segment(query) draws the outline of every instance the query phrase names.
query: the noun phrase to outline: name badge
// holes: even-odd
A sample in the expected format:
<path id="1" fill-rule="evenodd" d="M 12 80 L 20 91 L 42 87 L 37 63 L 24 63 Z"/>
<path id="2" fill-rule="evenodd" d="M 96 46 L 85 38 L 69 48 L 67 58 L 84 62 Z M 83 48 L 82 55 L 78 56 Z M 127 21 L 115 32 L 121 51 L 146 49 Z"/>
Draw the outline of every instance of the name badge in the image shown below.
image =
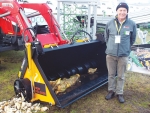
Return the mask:
<path id="1" fill-rule="evenodd" d="M 115 38 L 115 43 L 120 43 L 121 37 L 120 35 L 116 35 Z"/>
<path id="2" fill-rule="evenodd" d="M 130 33 L 130 31 L 125 31 L 125 35 L 129 35 Z"/>

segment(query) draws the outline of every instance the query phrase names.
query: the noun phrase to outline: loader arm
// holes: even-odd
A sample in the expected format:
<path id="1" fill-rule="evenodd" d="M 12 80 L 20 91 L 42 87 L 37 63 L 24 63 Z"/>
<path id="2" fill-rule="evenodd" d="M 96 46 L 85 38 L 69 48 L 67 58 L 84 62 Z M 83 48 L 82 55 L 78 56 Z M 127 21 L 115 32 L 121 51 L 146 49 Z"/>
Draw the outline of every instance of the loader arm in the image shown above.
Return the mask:
<path id="1" fill-rule="evenodd" d="M 9 19 L 9 17 L 14 18 L 14 21 L 17 22 L 15 23 L 19 25 L 20 31 L 20 32 L 25 34 L 23 35 L 27 38 L 26 39 L 25 41 L 27 42 L 31 42 L 33 41 L 33 37 L 35 37 L 33 31 L 29 30 L 28 30 L 24 33 L 24 30 L 28 28 L 31 28 L 31 24 L 29 22 L 27 17 L 25 16 L 23 8 L 14 0 L 7 0 L 3 1 L 5 0 L 0 0 L 0 6 L 2 9 L 6 9 L 5 10 L 10 12 L 11 13 L 7 16 L 1 17 L 4 19 Z M 4 27 L 7 25 L 1 25 L 2 30 L 3 28 Z"/>
<path id="2" fill-rule="evenodd" d="M 44 3 L 38 4 L 39 3 L 33 4 L 28 3 L 26 4 L 20 4 L 15 0 L 0 0 L 0 43 L 0 51 L 10 50 L 18 48 L 21 46 L 24 46 L 24 42 L 28 43 L 29 42 L 33 42 L 35 39 L 40 41 L 42 45 L 43 48 L 55 46 L 57 47 L 58 45 L 67 44 L 68 42 L 68 41 L 63 39 L 61 36 L 59 29 L 59 26 L 52 13 L 52 11 L 47 4 L 42 4 Z M 38 13 L 39 14 L 33 16 L 41 15 L 46 21 L 48 25 L 48 31 L 51 31 L 47 33 L 35 34 L 36 30 L 35 28 L 30 25 L 32 25 L 30 19 L 28 19 L 32 16 L 26 16 L 24 8 L 36 10 Z M 43 26 L 36 26 L 39 27 L 45 27 Z M 4 47 L 4 46 L 7 46 L 5 50 Z M 36 39 L 35 37 L 36 34 Z"/>
<path id="3" fill-rule="evenodd" d="M 61 41 L 60 36 L 61 35 L 57 33 L 59 32 L 57 26 L 59 26 L 54 17 L 52 13 L 52 10 L 47 4 L 43 3 L 28 3 L 26 4 L 19 4 L 24 8 L 31 9 L 35 10 L 39 12 L 39 15 L 42 15 L 46 21 L 49 27 L 50 31 L 50 32 L 55 33 L 56 37 L 57 35 L 58 37 Z"/>
<path id="4" fill-rule="evenodd" d="M 49 29 L 50 33 L 48 34 L 50 34 L 49 38 L 55 38 L 55 43 L 58 43 L 58 45 L 66 44 L 67 42 L 67 41 L 62 39 L 59 29 L 60 29 L 60 27 L 52 13 L 52 9 L 45 3 L 28 3 L 24 4 L 19 4 L 24 8 L 31 9 L 36 11 L 38 12 L 32 15 L 29 15 L 27 16 L 28 18 L 33 17 L 40 15 L 42 15 L 46 22 L 47 22 Z M 55 37 L 50 36 L 52 35 Z M 38 39 L 38 36 L 37 37 Z"/>
<path id="5" fill-rule="evenodd" d="M 16 0 L 0 0 L 0 52 L 2 51 L 15 50 L 19 50 L 24 48 L 24 42 L 33 42 L 31 41 L 35 40 L 35 34 L 33 30 L 31 30 L 31 24 L 30 24 L 29 20 L 26 16 L 24 12 L 24 9 L 18 4 Z M 23 33 L 23 38 L 22 36 Z M 29 27 L 30 29 L 28 29 Z"/>

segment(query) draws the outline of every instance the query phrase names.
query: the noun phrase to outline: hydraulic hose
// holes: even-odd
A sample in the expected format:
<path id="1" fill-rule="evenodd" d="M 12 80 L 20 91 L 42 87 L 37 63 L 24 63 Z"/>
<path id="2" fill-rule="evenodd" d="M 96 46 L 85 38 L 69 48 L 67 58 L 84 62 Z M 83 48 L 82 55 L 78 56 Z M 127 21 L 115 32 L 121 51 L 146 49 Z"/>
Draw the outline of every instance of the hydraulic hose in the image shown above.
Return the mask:
<path id="1" fill-rule="evenodd" d="M 83 32 L 87 34 L 88 36 L 89 34 L 90 39 L 93 40 L 91 35 L 87 32 L 83 30 L 77 30 L 70 40 L 71 43 L 69 44 L 73 44 L 74 43 L 74 39 L 77 34 Z"/>
<path id="2" fill-rule="evenodd" d="M 24 37 L 25 31 L 30 29 L 35 33 L 37 32 L 32 28 L 27 28 L 23 31 L 22 36 L 23 40 L 24 38 L 24 42 L 26 42 L 26 41 Z M 36 37 L 33 37 L 33 40 L 36 40 Z"/>

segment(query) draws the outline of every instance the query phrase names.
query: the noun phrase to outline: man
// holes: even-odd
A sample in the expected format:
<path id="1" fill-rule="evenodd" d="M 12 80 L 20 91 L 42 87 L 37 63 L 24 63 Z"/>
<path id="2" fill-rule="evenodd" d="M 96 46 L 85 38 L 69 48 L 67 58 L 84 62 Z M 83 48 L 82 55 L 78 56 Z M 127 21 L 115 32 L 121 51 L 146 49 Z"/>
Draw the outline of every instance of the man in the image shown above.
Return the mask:
<path id="1" fill-rule="evenodd" d="M 132 46 L 136 39 L 136 25 L 132 20 L 128 19 L 128 12 L 129 8 L 127 4 L 125 3 L 119 3 L 119 4 L 116 8 L 117 13 L 116 17 L 107 23 L 105 30 L 105 39 L 107 47 L 106 50 L 106 60 L 108 72 L 108 93 L 105 98 L 107 100 L 109 100 L 114 97 L 115 93 L 116 93 L 117 96 L 120 103 L 124 103 L 125 101 L 123 95 L 123 91 L 125 78 L 124 74 L 126 69 L 126 66 L 128 61 L 128 57 L 130 53 L 130 47 Z M 117 78 L 116 76 L 117 74 Z"/>

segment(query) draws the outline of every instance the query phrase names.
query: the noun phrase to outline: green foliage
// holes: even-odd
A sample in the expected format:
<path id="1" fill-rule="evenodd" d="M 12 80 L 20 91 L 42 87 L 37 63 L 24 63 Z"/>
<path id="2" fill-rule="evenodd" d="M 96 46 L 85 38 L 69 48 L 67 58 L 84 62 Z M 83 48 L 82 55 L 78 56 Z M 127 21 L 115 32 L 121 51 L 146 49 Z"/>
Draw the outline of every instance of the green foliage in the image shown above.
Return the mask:
<path id="1" fill-rule="evenodd" d="M 103 28 L 97 28 L 96 34 L 97 32 L 97 34 L 100 33 L 104 33 L 105 29 Z"/>
<path id="2" fill-rule="evenodd" d="M 1 52 L 0 55 L 0 63 L 1 61 L 0 68 L 0 93 L 1 97 L 0 95 L 0 101 L 10 99 L 13 95 L 14 97 L 14 92 L 13 85 L 16 78 L 17 80 L 17 75 L 20 68 L 24 53 L 23 51 L 7 51 L 5 52 Z"/>
<path id="3" fill-rule="evenodd" d="M 146 39 L 146 41 L 149 45 L 150 43 L 150 29 L 147 29 L 140 27 L 140 30 L 144 31 L 145 30 L 149 31 L 148 32 Z M 138 36 L 138 33 L 136 39 L 136 40 L 134 44 L 136 45 L 141 44 L 141 40 Z"/>

